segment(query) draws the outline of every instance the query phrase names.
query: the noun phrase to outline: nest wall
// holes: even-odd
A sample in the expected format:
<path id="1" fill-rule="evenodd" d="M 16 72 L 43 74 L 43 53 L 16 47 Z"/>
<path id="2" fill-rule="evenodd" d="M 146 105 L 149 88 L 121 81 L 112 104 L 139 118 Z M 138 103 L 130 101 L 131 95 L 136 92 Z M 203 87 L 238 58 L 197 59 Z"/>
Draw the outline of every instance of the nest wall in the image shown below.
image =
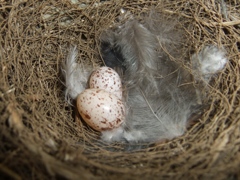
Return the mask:
<path id="1" fill-rule="evenodd" d="M 14 1 L 1 0 L 0 5 L 0 129 L 0 174 L 2 178 L 23 179 L 56 179 L 60 178 L 71 179 L 111 179 L 115 178 L 128 179 L 211 179 L 236 179 L 240 178 L 240 73 L 240 3 L 236 0 L 229 1 L 217 0 L 213 1 L 203 0 L 182 0 L 178 1 L 170 0 L 152 1 L 154 0 L 138 1 L 123 0 L 115 1 L 79 1 L 64 0 L 40 1 L 28 0 Z M 105 144 L 99 140 L 99 134 L 90 128 L 75 115 L 75 109 L 65 101 L 64 92 L 65 87 L 61 73 L 61 65 L 66 58 L 70 45 L 77 44 L 79 52 L 78 62 L 97 64 L 103 63 L 99 54 L 99 36 L 103 30 L 118 23 L 122 7 L 137 18 L 154 8 L 159 10 L 167 16 L 177 18 L 188 37 L 186 45 L 186 58 L 207 44 L 213 44 L 225 47 L 229 61 L 225 69 L 216 76 L 212 83 L 208 97 L 209 105 L 205 110 L 199 121 L 182 136 L 163 143 L 156 144 L 131 152 L 125 150 L 124 144 Z"/>

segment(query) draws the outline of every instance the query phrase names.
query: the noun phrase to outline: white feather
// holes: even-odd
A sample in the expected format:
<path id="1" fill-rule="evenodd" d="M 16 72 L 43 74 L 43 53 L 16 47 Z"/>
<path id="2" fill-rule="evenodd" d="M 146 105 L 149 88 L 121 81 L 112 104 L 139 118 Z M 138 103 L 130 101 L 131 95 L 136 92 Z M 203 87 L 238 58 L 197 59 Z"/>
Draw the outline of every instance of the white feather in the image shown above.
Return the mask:
<path id="1" fill-rule="evenodd" d="M 200 110 L 198 102 L 199 96 L 196 92 L 201 92 L 196 90 L 192 83 L 192 75 L 176 63 L 169 59 L 169 55 L 161 48 L 164 46 L 172 57 L 180 58 L 181 56 L 179 49 L 181 41 L 178 37 L 181 37 L 181 33 L 175 29 L 176 22 L 165 21 L 160 14 L 158 19 L 156 14 L 153 13 L 140 23 L 136 20 L 130 20 L 115 30 L 109 30 L 104 33 L 101 39 L 104 51 L 102 51 L 105 63 L 114 67 L 114 57 L 116 67 L 121 67 L 123 71 L 123 86 L 126 87 L 125 93 L 126 104 L 128 111 L 125 124 L 121 127 L 121 131 L 111 131 L 103 133 L 102 139 L 109 142 L 120 141 L 125 141 L 133 143 L 144 142 L 153 142 L 160 141 L 164 139 L 171 139 L 181 135 L 185 132 L 188 120 L 192 115 Z M 201 73 L 204 77 L 208 72 L 214 73 L 223 68 L 226 62 L 226 58 L 223 58 L 223 52 L 216 48 L 210 48 L 206 48 L 198 54 L 195 54 L 192 59 L 192 62 L 196 61 L 201 64 L 195 70 Z"/>
<path id="2" fill-rule="evenodd" d="M 183 36 L 180 31 L 176 30 L 176 22 L 166 21 L 163 15 L 155 13 L 150 13 L 150 15 L 140 22 L 136 20 L 132 19 L 115 29 L 106 30 L 101 37 L 101 49 L 103 59 L 107 65 L 123 72 L 122 79 L 124 92 L 123 93 L 127 111 L 126 122 L 118 128 L 108 131 L 102 132 L 102 140 L 108 142 L 128 142 L 132 143 L 145 142 L 155 142 L 180 136 L 185 132 L 188 121 L 193 114 L 201 110 L 198 103 L 201 90 L 196 90 L 192 82 L 192 75 L 177 63 L 170 60 L 169 56 L 179 58 L 181 57 L 181 51 L 179 51 L 182 41 L 178 38 Z M 83 63 L 80 64 L 76 63 L 77 51 L 76 47 L 70 49 L 69 55 L 63 70 L 66 83 L 66 97 L 73 99 L 86 88 L 89 76 L 93 68 Z M 194 77 L 202 79 L 209 80 L 211 76 L 223 68 L 228 60 L 225 57 L 225 52 L 213 46 L 208 46 L 197 54 L 194 54 L 191 59 L 193 66 Z M 166 53 L 164 48 L 168 48 Z"/>
<path id="3" fill-rule="evenodd" d="M 87 65 L 83 63 L 79 64 L 76 62 L 77 58 L 77 54 L 78 54 L 77 50 L 77 46 L 73 46 L 75 47 L 71 47 L 67 58 L 64 65 L 63 66 L 63 74 L 65 78 L 66 91 L 65 92 L 65 98 L 69 103 L 69 98 L 73 100 L 76 99 L 79 94 L 83 91 L 84 91 L 87 86 L 87 82 L 90 74 L 92 70 L 92 67 L 88 66 Z"/>
<path id="4" fill-rule="evenodd" d="M 215 46 L 212 45 L 204 47 L 199 53 L 193 55 L 191 59 L 194 71 L 197 72 L 195 79 L 199 79 L 199 77 L 205 78 L 203 79 L 208 82 L 210 80 L 211 76 L 224 68 L 227 62 L 226 53 L 224 49 L 222 48 L 220 49 Z"/>

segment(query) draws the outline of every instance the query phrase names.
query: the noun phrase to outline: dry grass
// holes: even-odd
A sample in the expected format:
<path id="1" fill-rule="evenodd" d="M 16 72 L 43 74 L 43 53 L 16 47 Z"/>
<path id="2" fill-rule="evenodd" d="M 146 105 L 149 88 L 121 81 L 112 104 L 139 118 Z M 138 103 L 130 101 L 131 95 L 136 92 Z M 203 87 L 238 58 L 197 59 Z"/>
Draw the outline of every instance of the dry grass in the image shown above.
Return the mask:
<path id="1" fill-rule="evenodd" d="M 109 1 L 98 3 L 86 3 L 85 6 L 74 4 L 67 0 L 37 1 L 32 0 L 12 1 L 0 0 L 0 7 L 0 107 L 0 136 L 1 140 L 0 149 L 0 175 L 5 178 L 10 177 L 14 179 L 46 179 L 64 177 L 68 179 L 110 179 L 116 178 L 129 179 L 191 179 L 239 179 L 240 153 L 239 147 L 240 137 L 240 49 L 240 4 L 237 0 L 227 1 L 224 7 L 221 0 L 182 0 L 178 1 L 168 0 L 162 0 L 161 3 L 149 0 L 143 1 Z M 205 44 L 215 44 L 226 47 L 229 60 L 226 69 L 214 80 L 209 97 L 210 105 L 198 122 L 183 136 L 168 142 L 154 145 L 136 152 L 125 152 L 125 145 L 120 144 L 106 145 L 98 140 L 98 134 L 81 122 L 78 117 L 74 118 L 74 108 L 69 106 L 64 100 L 64 88 L 61 75 L 61 64 L 66 57 L 70 44 L 77 44 L 80 51 L 80 60 L 89 63 L 97 64 L 101 62 L 98 45 L 100 32 L 107 27 L 114 25 L 122 7 L 126 9 L 137 16 L 148 11 L 153 7 L 157 7 L 170 16 L 177 15 L 189 38 L 188 46 L 189 52 L 198 50 Z"/>

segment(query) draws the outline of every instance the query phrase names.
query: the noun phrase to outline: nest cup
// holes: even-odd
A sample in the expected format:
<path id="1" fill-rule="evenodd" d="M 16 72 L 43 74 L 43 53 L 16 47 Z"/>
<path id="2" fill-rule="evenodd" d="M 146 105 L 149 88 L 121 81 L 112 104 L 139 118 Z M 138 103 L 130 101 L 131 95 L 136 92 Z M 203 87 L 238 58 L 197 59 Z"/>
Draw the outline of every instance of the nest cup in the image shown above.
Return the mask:
<path id="1" fill-rule="evenodd" d="M 240 19 L 239 15 L 240 3 L 236 1 L 183 0 L 179 1 L 164 0 L 159 2 L 155 1 L 92 1 L 81 2 L 67 0 L 53 1 L 9 1 L 1 0 L 0 5 L 0 47 L 0 110 L 1 114 L 0 125 L 1 142 L 0 147 L 0 174 L 2 178 L 23 179 L 48 179 L 52 178 L 79 179 L 111 179 L 115 178 L 128 179 L 215 179 L 239 179 L 240 155 L 239 145 L 240 135 L 240 73 L 239 54 L 240 44 Z M 103 30 L 119 23 L 119 16 L 122 8 L 136 17 L 148 12 L 153 8 L 160 11 L 169 18 L 174 17 L 181 25 L 188 37 L 184 46 L 186 50 L 183 56 L 187 58 L 207 44 L 213 44 L 225 47 L 229 61 L 225 69 L 216 76 L 209 87 L 208 104 L 198 122 L 194 125 L 182 136 L 166 142 L 148 145 L 144 148 L 131 152 L 126 151 L 126 144 L 105 144 L 99 140 L 99 134 L 90 128 L 76 115 L 74 106 L 69 106 L 64 97 L 64 83 L 61 74 L 61 65 L 66 58 L 70 45 L 77 44 L 79 52 L 78 62 L 91 64 L 95 66 L 102 63 L 99 51 L 99 36 Z M 186 68 L 190 67 L 189 62 L 185 64 Z"/>

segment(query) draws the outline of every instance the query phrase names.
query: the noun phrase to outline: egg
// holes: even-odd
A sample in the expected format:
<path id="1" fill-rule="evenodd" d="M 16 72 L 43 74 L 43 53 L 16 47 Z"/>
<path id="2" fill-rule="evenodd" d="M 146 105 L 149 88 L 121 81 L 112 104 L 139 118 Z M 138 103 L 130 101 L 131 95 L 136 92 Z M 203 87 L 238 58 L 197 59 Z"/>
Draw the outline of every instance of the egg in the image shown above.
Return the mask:
<path id="1" fill-rule="evenodd" d="M 111 68 L 107 67 L 101 67 L 97 69 L 91 74 L 89 81 L 89 87 L 92 88 L 103 89 L 115 95 L 120 99 L 122 99 L 122 85 L 120 77 L 116 71 Z"/>
<path id="2" fill-rule="evenodd" d="M 81 116 L 88 125 L 94 129 L 98 131 L 110 130 L 118 127 L 124 122 L 125 118 L 125 107 L 122 101 L 116 96 L 102 89 L 98 89 L 95 88 L 91 89 L 87 89 L 78 95 L 77 100 L 77 108 Z"/>

